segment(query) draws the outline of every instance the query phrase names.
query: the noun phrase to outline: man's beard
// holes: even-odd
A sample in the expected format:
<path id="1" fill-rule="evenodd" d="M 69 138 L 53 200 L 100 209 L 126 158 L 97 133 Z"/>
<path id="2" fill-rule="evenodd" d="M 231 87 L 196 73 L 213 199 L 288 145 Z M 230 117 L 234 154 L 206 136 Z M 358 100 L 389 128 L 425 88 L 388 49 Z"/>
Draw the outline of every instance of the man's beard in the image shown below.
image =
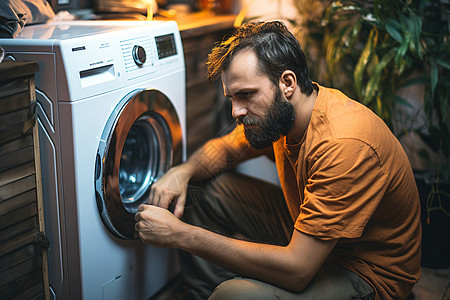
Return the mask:
<path id="1" fill-rule="evenodd" d="M 237 124 L 244 124 L 245 136 L 251 146 L 257 149 L 262 149 L 271 146 L 273 142 L 277 141 L 283 136 L 287 135 L 290 131 L 293 125 L 295 118 L 295 111 L 293 105 L 284 98 L 279 88 L 275 86 L 274 99 L 265 116 L 262 118 L 248 116 L 244 116 L 237 119 Z"/>

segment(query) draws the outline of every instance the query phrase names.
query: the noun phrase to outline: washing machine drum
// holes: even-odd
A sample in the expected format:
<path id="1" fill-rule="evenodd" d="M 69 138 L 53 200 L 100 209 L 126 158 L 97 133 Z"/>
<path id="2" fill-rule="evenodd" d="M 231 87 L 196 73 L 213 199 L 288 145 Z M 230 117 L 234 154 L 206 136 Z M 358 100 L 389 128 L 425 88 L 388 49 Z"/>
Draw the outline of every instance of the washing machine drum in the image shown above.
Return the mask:
<path id="1" fill-rule="evenodd" d="M 170 100 L 162 93 L 156 90 L 138 90 L 121 100 L 111 115 L 103 132 L 97 153 L 95 173 L 95 184 L 97 205 L 103 221 L 107 228 L 118 237 L 126 239 L 134 239 L 139 237 L 134 228 L 135 223 L 134 216 L 140 204 L 146 203 L 152 184 L 172 166 L 181 162 L 182 158 L 182 133 L 180 123 L 175 109 Z"/>

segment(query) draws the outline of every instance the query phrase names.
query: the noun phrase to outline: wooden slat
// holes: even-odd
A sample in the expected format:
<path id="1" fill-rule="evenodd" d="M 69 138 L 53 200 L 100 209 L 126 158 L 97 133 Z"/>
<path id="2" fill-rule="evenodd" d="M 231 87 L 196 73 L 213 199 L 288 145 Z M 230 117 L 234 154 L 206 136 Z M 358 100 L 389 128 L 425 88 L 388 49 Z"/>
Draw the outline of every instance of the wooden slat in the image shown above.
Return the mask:
<path id="1" fill-rule="evenodd" d="M 34 188 L 35 188 L 36 182 L 35 175 L 32 175 L 0 187 L 0 201 L 3 201 L 10 198 L 25 192 Z"/>
<path id="2" fill-rule="evenodd" d="M 40 160 L 39 133 L 38 127 L 35 123 L 33 130 L 33 136 L 35 151 L 35 165 L 36 187 L 36 191 L 38 215 L 39 231 L 45 234 L 44 207 L 43 199 L 42 182 L 42 176 Z M 46 250 L 42 252 L 42 268 L 41 272 L 42 276 L 42 280 L 44 291 L 44 296 L 45 300 L 50 300 L 49 274 L 48 269 L 48 253 Z M 34 85 L 34 80 L 30 80 L 30 84 Z M 31 90 L 35 90 L 33 85 Z"/>
<path id="3" fill-rule="evenodd" d="M 19 139 L 10 142 L 5 144 L 0 145 L 0 156 L 3 159 L 6 154 L 17 151 L 24 148 L 31 146 L 33 146 L 33 137 L 31 134 L 22 137 Z"/>
<path id="4" fill-rule="evenodd" d="M 27 109 L 30 105 L 31 100 L 30 93 L 28 89 L 28 79 L 26 78 L 20 79 L 22 80 L 13 81 L 7 86 L 3 88 L 0 88 L 0 115 L 6 114 L 15 111 L 23 109 Z"/>
<path id="5" fill-rule="evenodd" d="M 11 168 L 22 165 L 34 160 L 34 146 L 30 146 L 13 152 L 7 153 L 1 156 L 0 167 L 0 172 L 3 172 Z"/>
<path id="6" fill-rule="evenodd" d="M 18 110 L 20 111 L 15 111 L 11 113 L 5 114 L 0 116 L 0 129 L 3 129 L 13 125 L 24 123 L 28 120 L 28 116 L 29 112 L 28 110 Z"/>
<path id="7" fill-rule="evenodd" d="M 36 255 L 35 251 L 35 247 L 34 244 L 28 244 L 26 246 L 9 253 L 3 256 L 0 256 L 0 272 L 2 272 L 15 266 L 16 265 L 25 261 L 31 257 Z"/>
<path id="8" fill-rule="evenodd" d="M 27 289 L 32 286 L 42 281 L 42 273 L 39 269 L 35 270 L 16 280 L 8 283 L 0 287 L 0 295 L 2 295 L 2 299 L 11 299 L 16 296 L 25 289 Z M 24 299 L 30 299 L 28 298 L 21 298 Z"/>
<path id="9" fill-rule="evenodd" d="M 31 175 L 35 173 L 35 168 L 34 161 L 32 160 L 24 164 L 20 165 L 19 165 L 2 172 L 0 170 L 0 187 L 2 186 L 23 178 Z"/>
<path id="10" fill-rule="evenodd" d="M 6 271 L 0 273 L 0 286 L 13 282 L 18 279 L 35 270 L 40 268 L 42 264 L 41 263 L 41 259 L 39 256 L 35 256 L 17 265 L 13 268 Z"/>
<path id="11" fill-rule="evenodd" d="M 36 216 L 32 216 L 32 217 L 24 220 L 20 222 L 14 224 L 1 230 L 0 231 L 0 243 L 7 243 L 9 239 L 13 238 L 31 230 L 33 230 L 37 233 L 39 232 L 38 221 L 37 223 L 37 218 Z"/>
<path id="12" fill-rule="evenodd" d="M 30 204 L 36 202 L 36 192 L 35 188 L 25 192 L 14 197 L 8 199 L 4 201 L 0 201 L 0 217 L 5 214 L 18 209 L 22 207 Z"/>
<path id="13" fill-rule="evenodd" d="M 34 229 L 24 233 L 11 239 L 6 243 L 2 243 L 0 247 L 0 256 L 2 256 L 15 250 L 25 246 L 28 244 L 32 244 L 33 241 L 37 233 Z"/>
<path id="14" fill-rule="evenodd" d="M 25 128 L 26 123 L 20 123 L 22 124 L 18 124 L 2 129 L 0 129 L 0 143 L 7 143 L 14 140 L 19 139 L 23 136 L 30 133 L 30 132 L 25 131 L 26 127 Z"/>
<path id="15" fill-rule="evenodd" d="M 39 300 L 43 300 L 45 299 L 43 283 L 42 282 L 38 282 L 38 283 L 20 293 L 16 296 L 10 299 L 13 300 L 21 300 L 26 299 Z"/>
<path id="16" fill-rule="evenodd" d="M 18 77 L 22 77 L 26 76 L 33 75 L 39 70 L 39 66 L 38 62 L 34 61 L 3 61 L 0 65 L 0 72 L 2 75 L 0 82 L 0 88 L 3 83 L 3 81 L 17 78 Z"/>
<path id="17" fill-rule="evenodd" d="M 37 207 L 36 203 L 32 203 L 32 204 L 27 205 L 9 213 L 2 215 L 0 219 L 0 230 L 24 220 L 33 216 L 36 216 L 37 212 Z"/>

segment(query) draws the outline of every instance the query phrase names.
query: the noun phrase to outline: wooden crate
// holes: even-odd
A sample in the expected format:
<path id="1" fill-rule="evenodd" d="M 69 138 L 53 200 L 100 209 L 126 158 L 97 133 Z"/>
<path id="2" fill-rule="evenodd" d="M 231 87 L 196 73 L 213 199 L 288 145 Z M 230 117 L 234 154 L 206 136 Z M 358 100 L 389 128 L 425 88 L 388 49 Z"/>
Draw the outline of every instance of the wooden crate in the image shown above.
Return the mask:
<path id="1" fill-rule="evenodd" d="M 46 250 L 48 246 L 48 241 L 45 236 L 42 203 L 41 176 L 39 160 L 39 148 L 35 118 L 35 91 L 34 74 L 39 68 L 38 62 L 21 62 L 5 61 L 0 64 L 0 299 L 49 299 Z"/>

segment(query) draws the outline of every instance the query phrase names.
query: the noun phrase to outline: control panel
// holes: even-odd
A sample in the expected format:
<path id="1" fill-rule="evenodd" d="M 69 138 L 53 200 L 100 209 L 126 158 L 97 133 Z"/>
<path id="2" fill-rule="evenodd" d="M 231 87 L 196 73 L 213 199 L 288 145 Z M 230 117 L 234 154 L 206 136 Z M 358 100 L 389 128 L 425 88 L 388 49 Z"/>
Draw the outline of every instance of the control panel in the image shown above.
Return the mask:
<path id="1" fill-rule="evenodd" d="M 154 50 L 152 50 L 152 45 L 150 36 L 146 35 L 133 38 L 128 38 L 120 41 L 120 46 L 126 73 L 130 72 L 144 68 L 150 69 L 155 66 Z"/>
<path id="2" fill-rule="evenodd" d="M 178 70 L 184 70 L 184 58 L 181 40 L 176 23 L 166 22 L 149 26 L 133 26 L 132 28 L 116 26 L 113 31 L 81 38 L 75 38 L 64 42 L 64 46 L 61 50 L 66 53 L 67 61 L 70 65 L 69 69 L 78 71 L 69 73 L 69 86 L 72 90 L 71 95 L 81 96 L 120 87 L 153 76 L 162 76 Z"/>

